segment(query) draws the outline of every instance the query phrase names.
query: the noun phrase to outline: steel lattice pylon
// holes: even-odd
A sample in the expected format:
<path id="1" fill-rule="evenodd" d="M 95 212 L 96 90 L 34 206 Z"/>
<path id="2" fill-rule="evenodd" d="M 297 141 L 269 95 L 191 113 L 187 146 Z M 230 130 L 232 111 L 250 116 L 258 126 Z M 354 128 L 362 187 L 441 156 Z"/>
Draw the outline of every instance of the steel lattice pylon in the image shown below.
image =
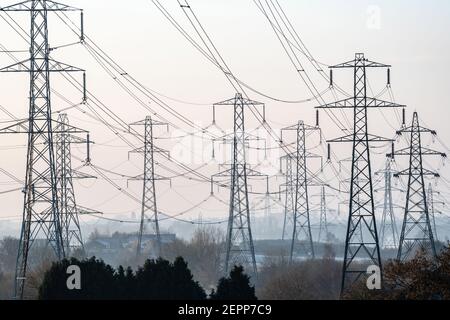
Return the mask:
<path id="1" fill-rule="evenodd" d="M 384 199 L 383 212 L 380 230 L 380 243 L 383 248 L 398 248 L 398 235 L 393 202 L 392 185 L 393 170 L 392 169 L 392 159 L 388 157 L 386 163 L 385 170 L 379 172 L 384 174 L 385 185 L 384 186 Z"/>
<path id="2" fill-rule="evenodd" d="M 144 147 L 133 150 L 131 153 L 139 153 L 144 155 L 144 174 L 131 179 L 134 180 L 143 180 L 142 206 L 140 224 L 138 235 L 137 250 L 137 257 L 141 257 L 142 244 L 142 240 L 145 229 L 146 223 L 151 222 L 156 236 L 156 249 L 155 256 L 158 257 L 162 256 L 162 246 L 158 216 L 155 181 L 168 179 L 160 176 L 155 173 L 155 164 L 154 155 L 157 153 L 164 153 L 168 154 L 168 152 L 155 146 L 154 144 L 153 127 L 158 126 L 166 126 L 168 124 L 153 120 L 147 116 L 145 120 L 134 123 L 129 126 L 144 126 L 145 133 L 144 138 Z"/>
<path id="3" fill-rule="evenodd" d="M 79 220 L 79 208 L 77 207 L 73 183 L 74 175 L 72 168 L 71 143 L 86 143 L 86 140 L 76 138 L 70 134 L 69 120 L 66 114 L 60 114 L 55 129 L 55 140 L 56 166 L 56 182 L 58 194 L 60 221 L 63 245 L 66 255 L 69 256 L 76 250 L 81 250 L 84 254 L 84 245 Z"/>
<path id="4" fill-rule="evenodd" d="M 272 199 L 271 199 L 269 190 L 267 190 L 264 200 L 264 212 L 263 227 L 263 236 L 267 238 L 268 238 L 270 234 L 271 224 L 271 218 L 272 214 L 271 210 L 272 204 Z"/>
<path id="5" fill-rule="evenodd" d="M 435 241 L 431 225 L 428 202 L 427 201 L 424 177 L 429 176 L 440 177 L 437 173 L 431 171 L 423 168 L 423 156 L 433 156 L 431 155 L 446 157 L 444 153 L 439 152 L 423 147 L 421 143 L 421 133 L 429 133 L 436 135 L 435 131 L 420 126 L 417 111 L 413 116 L 412 125 L 399 131 L 398 134 L 410 134 L 410 147 L 394 152 L 395 156 L 410 156 L 409 168 L 396 174 L 395 176 L 408 176 L 405 211 L 401 234 L 397 259 L 401 261 L 405 261 L 413 257 L 418 249 L 423 249 L 430 257 L 436 257 Z"/>
<path id="6" fill-rule="evenodd" d="M 286 165 L 292 167 L 292 181 L 288 181 L 287 185 L 293 189 L 293 197 L 294 199 L 292 221 L 292 234 L 290 252 L 290 260 L 292 263 L 295 253 L 302 253 L 314 259 L 315 256 L 311 229 L 308 190 L 307 158 L 317 156 L 313 155 L 309 155 L 306 150 L 306 131 L 319 131 L 319 128 L 306 125 L 303 121 L 299 121 L 298 124 L 282 129 L 281 139 L 283 140 L 283 132 L 288 131 L 294 131 L 296 134 L 296 151 L 284 157 L 291 158 Z M 288 163 L 292 160 L 292 164 Z"/>
<path id="7" fill-rule="evenodd" d="M 434 234 L 434 237 L 435 241 L 439 241 L 438 232 L 437 234 L 436 215 L 437 211 L 435 209 L 435 205 L 437 204 L 446 205 L 444 204 L 446 203 L 438 201 L 440 202 L 435 201 L 434 196 L 436 194 L 440 195 L 438 194 L 440 193 L 435 191 L 434 192 L 432 183 L 430 182 L 428 187 L 427 194 L 427 199 L 429 206 L 430 217 Z"/>
<path id="8" fill-rule="evenodd" d="M 295 208 L 295 192 L 294 183 L 293 160 L 291 157 L 285 157 L 286 161 L 286 182 L 284 186 L 286 187 L 285 196 L 285 202 L 283 228 L 282 240 L 285 240 L 288 236 L 294 230 L 288 229 L 288 226 L 293 226 L 293 219 Z"/>
<path id="9" fill-rule="evenodd" d="M 390 66 L 367 60 L 363 53 L 357 53 L 354 60 L 331 67 L 335 69 L 340 68 L 351 68 L 354 72 L 354 97 L 317 107 L 321 109 L 353 109 L 354 122 L 353 133 L 328 142 L 348 142 L 353 144 L 352 155 L 350 196 L 349 205 L 349 215 L 345 246 L 345 251 L 341 291 L 341 295 L 356 282 L 367 275 L 367 265 L 376 265 L 382 272 L 382 267 L 376 222 L 372 178 L 372 171 L 370 159 L 370 142 L 392 142 L 392 140 L 369 134 L 368 129 L 368 108 L 381 108 L 404 107 L 397 104 L 367 97 L 367 85 L 366 68 L 389 68 Z M 366 261 L 366 265 L 357 260 Z"/>
<path id="10" fill-rule="evenodd" d="M 432 227 L 434 239 L 437 241 L 438 241 L 437 232 L 435 215 L 434 208 L 434 196 L 432 186 L 430 182 L 427 192 L 427 201 L 429 208 L 430 222 Z"/>
<path id="11" fill-rule="evenodd" d="M 231 181 L 230 204 L 230 208 L 226 247 L 226 253 L 225 272 L 227 273 L 234 265 L 251 266 L 253 273 L 256 274 L 257 270 L 250 220 L 247 178 L 247 169 L 245 143 L 245 123 L 244 112 L 245 104 L 242 95 L 238 94 L 235 99 L 234 104 L 234 130 L 233 159 Z"/>
<path id="12" fill-rule="evenodd" d="M 42 0 L 38 1 L 31 0 L 0 8 L 0 12 L 30 12 L 30 59 L 2 68 L 0 72 L 26 72 L 30 75 L 29 117 L 27 122 L 28 126 L 25 130 L 28 136 L 27 165 L 24 192 L 24 203 L 22 227 L 17 262 L 15 282 L 15 297 L 21 300 L 24 296 L 24 289 L 27 272 L 29 251 L 37 238 L 43 235 L 53 249 L 57 260 L 65 257 L 60 220 L 58 201 L 54 147 L 51 101 L 50 73 L 59 72 L 71 72 L 83 70 L 55 61 L 50 56 L 50 49 L 48 41 L 48 26 L 47 21 L 49 12 L 70 11 L 79 11 L 81 10 L 51 1 Z M 20 133 L 11 127 L 1 129 L 2 133 Z M 20 129 L 26 127 L 27 123 L 20 123 Z"/>
<path id="13" fill-rule="evenodd" d="M 257 269 L 251 224 L 248 190 L 248 177 L 268 177 L 249 168 L 246 158 L 246 144 L 251 140 L 260 140 L 260 138 L 255 138 L 245 133 L 245 107 L 251 107 L 262 106 L 264 109 L 264 104 L 243 98 L 242 94 L 238 93 L 234 98 L 213 105 L 214 115 L 216 106 L 233 106 L 234 110 L 234 126 L 233 133 L 224 137 L 220 140 L 232 142 L 232 161 L 230 169 L 214 175 L 211 180 L 211 192 L 213 193 L 212 187 L 214 178 L 231 176 L 229 218 L 226 239 L 225 258 L 223 271 L 226 275 L 234 266 L 243 266 L 252 277 L 257 277 Z"/>
<path id="14" fill-rule="evenodd" d="M 320 199 L 320 223 L 319 228 L 318 241 L 319 243 L 323 241 L 323 242 L 327 243 L 328 241 L 328 236 L 329 232 L 328 231 L 327 212 L 326 191 L 326 187 L 322 186 L 321 190 Z"/>

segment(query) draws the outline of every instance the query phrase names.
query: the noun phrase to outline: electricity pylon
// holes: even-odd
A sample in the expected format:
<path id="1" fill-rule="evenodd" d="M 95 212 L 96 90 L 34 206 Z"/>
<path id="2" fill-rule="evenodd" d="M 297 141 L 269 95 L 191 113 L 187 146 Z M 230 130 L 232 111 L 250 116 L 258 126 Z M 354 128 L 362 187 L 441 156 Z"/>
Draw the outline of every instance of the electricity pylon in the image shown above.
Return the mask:
<path id="1" fill-rule="evenodd" d="M 271 213 L 272 205 L 272 199 L 271 199 L 269 190 L 267 187 L 264 204 L 264 217 L 263 221 L 264 225 L 263 231 L 264 229 L 264 238 L 265 236 L 267 240 L 268 238 L 270 233 L 271 225 L 271 219 L 272 211 Z"/>
<path id="2" fill-rule="evenodd" d="M 30 60 L 22 61 L 1 69 L 0 72 L 27 72 L 30 77 L 30 87 L 28 128 L 25 130 L 28 135 L 27 163 L 24 196 L 23 220 L 17 262 L 15 281 L 15 299 L 24 299 L 24 287 L 27 274 L 28 255 L 34 241 L 38 236 L 43 235 L 53 249 L 57 260 L 65 257 L 58 206 L 58 202 L 53 134 L 51 99 L 50 74 L 60 72 L 77 72 L 82 70 L 54 60 L 50 56 L 51 49 L 48 40 L 48 12 L 82 11 L 79 9 L 51 1 L 41 0 L 30 0 L 0 8 L 0 12 L 30 12 Z M 13 127 L 3 129 L 1 133 L 18 133 Z M 20 124 L 20 128 L 24 128 L 26 122 Z"/>
<path id="3" fill-rule="evenodd" d="M 323 242 L 327 243 L 328 241 L 328 236 L 329 232 L 328 231 L 327 212 L 326 191 L 326 186 L 322 186 L 321 188 L 320 201 L 320 221 L 319 228 L 318 241 L 319 243 L 323 241 Z"/>
<path id="4" fill-rule="evenodd" d="M 368 108 L 381 108 L 404 107 L 397 104 L 367 97 L 367 82 L 366 69 L 371 68 L 389 68 L 389 65 L 373 62 L 366 59 L 363 53 L 357 53 L 354 60 L 331 67 L 332 69 L 349 68 L 353 69 L 354 81 L 354 97 L 317 107 L 321 109 L 352 109 L 354 118 L 353 133 L 337 139 L 329 141 L 339 143 L 348 142 L 353 144 L 352 157 L 348 228 L 345 243 L 345 252 L 341 291 L 341 295 L 357 281 L 363 277 L 367 277 L 367 265 L 360 263 L 360 259 L 378 267 L 382 272 L 382 267 L 375 213 L 370 155 L 370 142 L 391 142 L 393 140 L 369 134 L 368 129 Z M 358 234 L 357 230 L 361 230 L 362 234 Z"/>
<path id="5" fill-rule="evenodd" d="M 293 186 L 295 194 L 294 199 L 293 229 L 290 253 L 290 261 L 293 262 L 294 254 L 297 251 L 313 258 L 315 257 L 312 235 L 311 228 L 308 191 L 307 159 L 309 156 L 306 149 L 306 132 L 313 131 L 320 131 L 319 127 L 314 127 L 307 125 L 302 121 L 299 121 L 297 125 L 292 126 L 282 129 L 281 139 L 283 140 L 283 132 L 288 131 L 296 131 L 296 150 L 294 153 L 286 156 L 292 157 L 293 165 L 295 165 Z"/>
<path id="6" fill-rule="evenodd" d="M 79 216 L 83 211 L 85 215 L 87 211 L 77 206 L 73 182 L 73 179 L 89 179 L 96 178 L 72 169 L 71 144 L 84 144 L 91 143 L 87 140 L 76 136 L 70 133 L 69 120 L 67 114 L 60 114 L 55 129 L 55 141 L 54 141 L 56 157 L 56 181 L 58 196 L 59 213 L 63 245 L 66 256 L 69 256 L 77 250 L 81 250 L 82 255 L 85 253 L 83 240 L 79 220 Z"/>
<path id="7" fill-rule="evenodd" d="M 380 244 L 382 248 L 391 248 L 398 249 L 398 236 L 397 225 L 395 217 L 394 205 L 393 200 L 393 192 L 392 179 L 394 172 L 392 168 L 393 158 L 392 160 L 389 156 L 386 161 L 386 165 L 384 170 L 376 173 L 379 174 L 384 174 L 384 195 L 383 212 L 380 229 Z"/>
<path id="8" fill-rule="evenodd" d="M 244 111 L 246 107 L 251 107 L 262 106 L 264 109 L 264 104 L 243 98 L 242 94 L 238 93 L 234 98 L 213 105 L 214 119 L 216 106 L 232 106 L 234 109 L 234 127 L 233 134 L 224 137 L 220 140 L 231 142 L 232 146 L 232 161 L 231 168 L 225 171 L 212 176 L 211 181 L 211 192 L 213 192 L 213 184 L 215 178 L 231 176 L 230 195 L 230 202 L 228 226 L 226 240 L 226 249 L 224 266 L 223 270 L 226 275 L 235 266 L 243 266 L 252 276 L 257 277 L 257 269 L 251 225 L 251 219 L 249 205 L 248 177 L 268 177 L 249 168 L 246 157 L 246 144 L 254 138 L 245 133 L 245 115 Z"/>
<path id="9" fill-rule="evenodd" d="M 410 146 L 404 149 L 393 152 L 390 156 L 410 156 L 409 168 L 395 174 L 396 177 L 403 176 L 408 176 L 408 183 L 406 195 L 406 201 L 404 218 L 403 222 L 397 259 L 403 261 L 413 258 L 416 253 L 417 249 L 423 249 L 428 256 L 435 257 L 436 255 L 435 241 L 431 224 L 429 210 L 429 206 L 427 201 L 425 183 L 425 176 L 439 177 L 440 175 L 423 167 L 423 156 L 437 156 L 446 157 L 446 154 L 422 147 L 421 141 L 423 133 L 429 133 L 435 137 L 436 131 L 425 128 L 420 126 L 417 111 L 413 116 L 412 125 L 397 132 L 398 135 L 406 134 L 410 134 Z"/>
<path id="10" fill-rule="evenodd" d="M 144 120 L 133 123 L 129 126 L 144 126 L 144 146 L 129 152 L 143 154 L 144 158 L 144 173 L 130 180 L 135 180 L 143 181 L 143 185 L 142 204 L 141 215 L 136 254 L 138 259 L 141 255 L 143 234 L 146 227 L 146 223 L 150 222 L 152 224 L 156 238 L 156 249 L 155 256 L 158 257 L 162 256 L 162 245 L 159 225 L 155 181 L 168 179 L 160 176 L 155 173 L 155 164 L 154 155 L 157 153 L 164 153 L 169 154 L 168 151 L 156 147 L 154 143 L 153 128 L 156 126 L 163 126 L 168 127 L 168 124 L 153 120 L 149 115 Z"/>
<path id="11" fill-rule="evenodd" d="M 433 187 L 432 183 L 430 182 L 428 187 L 427 194 L 427 199 L 429 206 L 430 217 L 434 234 L 434 237 L 435 241 L 439 241 L 438 232 L 437 234 L 436 215 L 437 213 L 441 213 L 440 211 L 436 210 L 435 205 L 439 204 L 445 206 L 445 202 L 441 201 L 436 201 L 434 197 L 435 194 L 440 196 L 439 192 L 434 190 Z"/>
<path id="12" fill-rule="evenodd" d="M 287 156 L 283 158 L 286 160 L 286 172 L 285 174 L 286 178 L 286 182 L 282 186 L 286 188 L 285 191 L 284 216 L 282 236 L 282 240 L 284 240 L 289 236 L 290 228 L 288 231 L 288 226 L 293 226 L 293 220 L 295 209 L 295 197 L 294 178 L 293 165 L 293 161 L 292 157 Z"/>

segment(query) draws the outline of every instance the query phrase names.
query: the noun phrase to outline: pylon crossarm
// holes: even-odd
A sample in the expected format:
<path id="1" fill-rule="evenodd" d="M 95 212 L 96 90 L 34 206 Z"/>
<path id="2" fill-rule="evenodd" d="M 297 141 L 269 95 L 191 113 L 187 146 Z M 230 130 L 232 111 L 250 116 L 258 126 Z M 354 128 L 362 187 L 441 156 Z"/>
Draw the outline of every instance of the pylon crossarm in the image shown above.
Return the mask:
<path id="1" fill-rule="evenodd" d="M 263 174 L 257 171 L 250 168 L 247 168 L 246 173 L 247 177 L 255 177 L 253 178 L 259 177 L 263 177 L 267 178 L 268 176 L 269 175 Z"/>
<path id="2" fill-rule="evenodd" d="M 91 209 L 77 205 L 78 210 L 78 214 L 81 215 L 104 215 L 104 213 L 96 210 Z"/>
<path id="3" fill-rule="evenodd" d="M 255 170 L 250 168 L 246 168 L 246 176 L 248 177 L 252 177 L 256 178 L 259 177 L 263 177 L 267 178 L 268 176 L 268 175 L 261 173 Z M 231 176 L 233 173 L 233 168 L 231 168 L 224 171 L 212 175 L 213 178 L 222 178 Z M 231 163 L 230 166 L 232 166 Z"/>
<path id="4" fill-rule="evenodd" d="M 168 181 L 172 179 L 165 177 L 155 174 L 154 173 L 154 178 L 152 178 L 152 180 L 159 181 Z M 142 174 L 128 179 L 128 181 L 141 181 L 145 180 L 144 174 Z"/>
<path id="5" fill-rule="evenodd" d="M 354 141 L 354 134 L 350 134 L 342 137 L 326 141 L 329 143 L 353 143 Z M 392 142 L 395 140 L 393 139 L 387 138 L 370 134 L 368 134 L 367 137 L 367 142 L 380 142 L 378 143 L 387 142 Z"/>
<path id="6" fill-rule="evenodd" d="M 157 153 L 166 154 L 167 157 L 170 157 L 170 151 L 165 150 L 161 148 L 154 146 L 153 147 L 153 153 Z M 146 153 L 146 151 L 145 147 L 139 147 L 131 151 L 129 151 L 129 154 L 142 154 Z"/>
<path id="7" fill-rule="evenodd" d="M 257 135 L 255 135 L 250 133 L 246 133 L 244 134 L 245 136 L 245 141 L 264 141 L 267 139 L 262 138 Z M 233 136 L 234 136 L 234 134 L 230 134 Z"/>
<path id="8" fill-rule="evenodd" d="M 149 126 L 153 126 L 151 127 L 159 126 L 163 126 L 167 127 L 170 126 L 166 123 L 159 121 L 151 119 L 151 122 L 146 121 L 148 120 L 143 120 L 135 122 L 130 124 L 129 127 L 136 126 L 145 126 L 147 122 L 148 127 Z"/>
<path id="9" fill-rule="evenodd" d="M 1 68 L 0 72 L 5 73 L 12 73 L 23 72 L 28 73 L 32 71 L 36 72 L 40 72 L 42 70 L 34 70 L 30 69 L 29 65 L 31 60 L 30 59 L 23 61 Z M 49 62 L 48 72 L 85 72 L 85 70 L 76 67 L 60 62 L 50 59 Z M 34 64 L 45 63 L 45 58 L 34 58 Z"/>
<path id="10" fill-rule="evenodd" d="M 65 63 L 60 62 L 50 59 L 49 62 L 49 72 L 85 72 L 85 70 L 74 66 L 69 65 Z M 41 60 L 43 61 L 45 59 L 40 58 L 35 60 Z"/>
<path id="11" fill-rule="evenodd" d="M 0 135 L 5 134 L 11 134 L 24 133 L 28 133 L 28 120 L 22 120 L 12 125 L 0 129 Z"/>
<path id="12" fill-rule="evenodd" d="M 227 144 L 234 143 L 236 136 L 234 133 L 232 133 L 216 138 L 212 139 L 212 143 L 219 142 L 223 142 L 221 143 Z M 254 141 L 264 141 L 264 143 L 266 143 L 266 139 L 258 137 L 258 136 L 246 133 L 244 133 L 244 136 L 243 141 L 245 141 L 247 147 L 248 145 L 249 147 L 249 142 Z"/>
<path id="13" fill-rule="evenodd" d="M 33 8 L 32 5 L 34 1 L 29 0 L 8 6 L 0 8 L 0 11 L 10 12 L 11 11 L 15 12 L 32 11 L 68 11 L 82 11 L 82 9 L 77 8 L 73 7 L 53 1 L 45 0 L 46 6 L 45 8 L 41 6 Z"/>
<path id="14" fill-rule="evenodd" d="M 321 129 L 316 126 L 313 126 L 305 124 L 304 123 L 305 131 L 316 131 Z M 297 131 L 298 125 L 299 124 L 297 124 L 281 129 L 281 131 Z"/>
<path id="15" fill-rule="evenodd" d="M 153 152 L 155 153 L 159 153 L 165 155 L 169 160 L 171 156 L 170 154 L 170 151 L 154 146 L 153 147 Z"/>
<path id="16" fill-rule="evenodd" d="M 8 134 L 19 133 L 28 134 L 30 133 L 29 128 L 29 120 L 27 119 L 25 120 L 21 120 L 14 124 L 0 129 L 0 134 Z M 88 134 L 89 132 L 85 130 L 72 126 L 65 124 L 64 125 L 67 130 L 61 131 L 57 129 L 59 125 L 63 124 L 60 122 L 55 120 L 51 120 L 53 129 L 51 132 L 54 134 Z M 34 131 L 36 133 L 49 133 L 48 129 L 40 132 Z M 84 143 L 87 141 L 85 140 L 79 143 Z M 74 140 L 75 144 L 77 142 L 75 138 Z"/>
<path id="17" fill-rule="evenodd" d="M 349 98 L 328 104 L 316 107 L 316 109 L 332 109 L 336 108 L 343 109 L 368 108 L 404 108 L 407 106 L 381 100 L 375 98 L 371 98 L 367 97 L 365 100 L 365 105 L 355 105 L 355 98 Z"/>
<path id="18" fill-rule="evenodd" d="M 13 72 L 25 72 L 29 73 L 30 72 L 29 63 L 30 60 L 28 58 L 27 60 L 21 61 L 17 63 L 10 65 L 7 66 L 0 69 L 0 72 L 4 73 Z"/>
<path id="19" fill-rule="evenodd" d="M 232 169 L 227 169 L 227 170 L 220 172 L 216 174 L 212 175 L 212 179 L 217 178 L 229 177 L 232 173 Z"/>
<path id="20" fill-rule="evenodd" d="M 52 132 L 56 134 L 87 134 L 90 132 L 89 131 L 70 125 L 57 120 L 52 120 L 52 127 L 56 129 L 52 131 Z M 64 127 L 66 130 L 57 132 L 59 131 L 57 129 L 60 125 L 64 125 Z M 87 140 L 83 141 L 86 142 L 86 141 Z"/>
<path id="21" fill-rule="evenodd" d="M 422 150 L 421 154 L 424 155 L 430 155 L 440 156 L 444 158 L 445 158 L 447 157 L 446 153 L 444 153 L 427 148 L 422 148 Z"/>
<path id="22" fill-rule="evenodd" d="M 437 135 L 437 131 L 429 129 L 424 127 L 418 126 L 411 126 L 409 127 L 404 128 L 401 130 L 397 131 L 398 136 L 399 135 L 402 135 L 402 133 L 429 133 L 433 135 Z"/>
<path id="23" fill-rule="evenodd" d="M 81 172 L 77 170 L 73 169 L 72 172 L 72 178 L 75 179 L 80 180 L 93 179 L 97 179 L 97 177 Z"/>
<path id="24" fill-rule="evenodd" d="M 388 158 L 392 158 L 393 155 L 396 156 L 410 156 L 411 149 L 410 147 L 399 150 L 397 150 L 393 153 L 395 154 L 390 153 L 388 154 L 387 155 Z"/>
<path id="25" fill-rule="evenodd" d="M 421 150 L 421 155 L 424 156 L 440 156 L 445 158 L 447 157 L 446 153 L 444 153 L 427 148 L 422 147 Z M 395 156 L 410 156 L 411 154 L 411 149 L 409 148 L 406 148 L 399 150 L 394 153 Z M 390 156 L 391 154 L 387 155 Z"/>
<path id="26" fill-rule="evenodd" d="M 425 176 L 432 176 L 438 178 L 440 177 L 440 174 L 436 172 L 427 169 L 423 169 L 422 171 L 422 175 Z M 408 176 L 410 175 L 410 171 L 409 169 L 405 169 L 405 170 L 395 173 L 394 172 L 394 177 L 399 178 L 397 177 L 404 176 Z"/>
<path id="27" fill-rule="evenodd" d="M 71 134 L 67 134 L 66 141 L 64 142 L 68 143 L 66 142 L 73 144 L 83 144 L 87 143 L 87 139 L 82 138 L 75 136 Z M 55 144 L 62 143 L 56 141 L 53 143 Z M 61 132 L 59 133 L 63 134 L 66 132 Z M 92 141 L 89 143 L 93 143 Z M 56 130 L 55 132 L 57 132 Z"/>
<path id="28" fill-rule="evenodd" d="M 363 54 L 361 53 L 362 54 L 357 54 L 358 57 L 358 55 L 362 58 L 360 59 L 356 59 L 343 63 L 332 66 L 330 66 L 330 69 L 349 68 L 354 68 L 363 62 L 363 66 L 367 68 L 389 68 L 392 66 L 390 65 L 384 64 L 372 61 L 365 59 Z"/>
<path id="29" fill-rule="evenodd" d="M 236 98 L 232 98 L 218 103 L 216 103 L 212 106 L 234 106 L 236 103 Z M 264 106 L 266 104 L 259 102 L 255 101 L 244 98 L 240 98 L 243 100 L 241 100 L 244 105 Z"/>

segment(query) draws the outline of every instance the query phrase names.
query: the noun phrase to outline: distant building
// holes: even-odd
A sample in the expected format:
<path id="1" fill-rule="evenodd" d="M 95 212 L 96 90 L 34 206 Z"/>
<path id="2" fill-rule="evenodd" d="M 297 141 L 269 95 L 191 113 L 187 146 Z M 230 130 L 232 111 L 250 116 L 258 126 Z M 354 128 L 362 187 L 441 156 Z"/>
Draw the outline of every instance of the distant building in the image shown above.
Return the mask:
<path id="1" fill-rule="evenodd" d="M 137 234 L 124 234 L 116 233 L 109 237 L 101 236 L 93 239 L 86 243 L 85 248 L 89 255 L 105 259 L 113 258 L 118 253 L 123 250 L 134 250 L 137 245 Z M 144 250 L 150 248 L 152 248 L 157 238 L 155 234 L 145 234 L 142 238 L 142 246 Z M 161 234 L 160 236 L 163 244 L 173 243 L 176 239 L 176 234 Z"/>

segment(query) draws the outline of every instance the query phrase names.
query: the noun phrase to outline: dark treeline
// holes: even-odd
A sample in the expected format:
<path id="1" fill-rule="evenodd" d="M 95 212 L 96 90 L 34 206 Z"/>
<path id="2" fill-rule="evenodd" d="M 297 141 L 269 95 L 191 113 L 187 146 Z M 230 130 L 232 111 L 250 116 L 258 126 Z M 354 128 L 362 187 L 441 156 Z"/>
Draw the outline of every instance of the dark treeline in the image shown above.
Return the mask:
<path id="1" fill-rule="evenodd" d="M 235 267 L 231 272 L 229 277 L 220 279 L 217 288 L 208 295 L 198 282 L 194 280 L 192 274 L 183 258 L 179 257 L 172 263 L 164 259 L 148 260 L 134 272 L 130 267 L 126 269 L 122 267 L 116 269 L 94 257 L 81 261 L 72 259 L 54 263 L 44 276 L 43 282 L 39 289 L 39 300 L 46 300 L 184 300 L 203 300 L 209 298 L 215 300 L 256 300 L 255 289 L 250 284 L 250 279 L 241 267 Z M 67 271 L 69 266 L 78 266 L 80 270 L 81 289 L 70 290 L 67 285 L 68 276 Z"/>

